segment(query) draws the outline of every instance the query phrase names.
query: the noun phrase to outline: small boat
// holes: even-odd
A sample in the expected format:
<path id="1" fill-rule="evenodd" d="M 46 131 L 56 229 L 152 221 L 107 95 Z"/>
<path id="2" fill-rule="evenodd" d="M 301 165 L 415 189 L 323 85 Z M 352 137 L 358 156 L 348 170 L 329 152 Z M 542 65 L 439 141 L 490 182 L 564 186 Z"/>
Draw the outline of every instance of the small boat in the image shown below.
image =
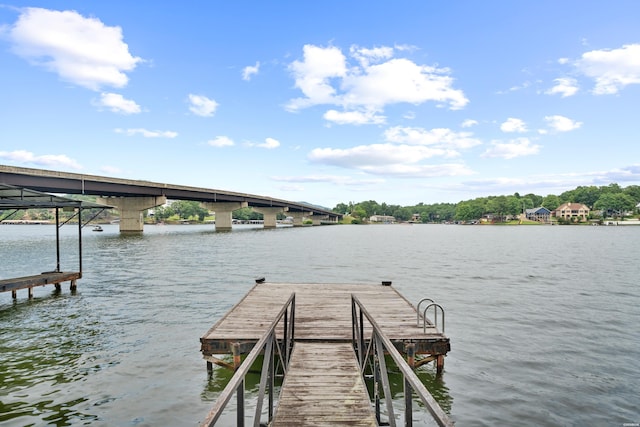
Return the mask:
<path id="1" fill-rule="evenodd" d="M 102 232 L 103 230 L 101 226 L 97 225 L 95 226 L 94 226 L 92 231 L 97 232 Z"/>

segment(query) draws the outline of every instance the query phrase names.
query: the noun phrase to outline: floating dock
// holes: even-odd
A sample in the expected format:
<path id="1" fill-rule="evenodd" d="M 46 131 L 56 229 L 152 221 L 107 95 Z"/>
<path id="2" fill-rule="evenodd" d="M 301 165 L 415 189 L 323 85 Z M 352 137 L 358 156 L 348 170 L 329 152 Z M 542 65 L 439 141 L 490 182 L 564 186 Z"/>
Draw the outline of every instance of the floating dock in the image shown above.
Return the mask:
<path id="1" fill-rule="evenodd" d="M 411 367 L 415 367 L 417 354 L 424 361 L 435 361 L 439 373 L 443 370 L 445 356 L 450 349 L 449 338 L 419 312 L 419 302 L 414 306 L 386 281 L 382 284 L 314 284 L 258 283 L 200 339 L 202 352 L 210 372 L 214 363 L 236 369 L 240 366 L 241 355 L 249 353 L 269 329 L 288 299 L 295 295 L 295 320 L 292 319 L 294 335 L 290 364 L 284 379 L 272 426 L 364 425 L 373 427 L 378 424 L 359 366 L 357 353 L 354 349 L 354 334 L 352 297 L 355 296 L 372 317 L 380 331 L 407 361 Z M 221 357 L 233 354 L 233 365 L 223 361 Z M 372 331 L 372 325 L 361 325 L 365 336 Z"/>

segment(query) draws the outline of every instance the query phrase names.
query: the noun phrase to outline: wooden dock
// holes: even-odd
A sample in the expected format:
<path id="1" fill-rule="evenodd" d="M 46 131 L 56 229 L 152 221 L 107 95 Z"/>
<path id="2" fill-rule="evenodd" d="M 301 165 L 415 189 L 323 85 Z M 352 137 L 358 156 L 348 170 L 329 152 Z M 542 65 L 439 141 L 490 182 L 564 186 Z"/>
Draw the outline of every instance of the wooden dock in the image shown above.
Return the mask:
<path id="1" fill-rule="evenodd" d="M 222 318 L 201 338 L 201 350 L 204 356 L 210 356 L 230 353 L 234 345 L 240 346 L 240 353 L 248 353 L 268 327 L 270 323 L 292 292 L 296 292 L 296 310 L 295 337 L 296 341 L 304 341 L 351 342 L 352 336 L 351 319 L 351 294 L 355 294 L 373 315 L 385 334 L 389 337 L 401 353 L 406 353 L 408 343 L 415 347 L 415 354 L 444 355 L 451 349 L 449 339 L 435 327 L 429 323 L 425 333 L 422 326 L 417 326 L 416 315 L 416 308 L 391 286 L 364 284 L 302 284 L 262 283 L 256 285 Z"/>
<path id="2" fill-rule="evenodd" d="M 449 339 L 432 324 L 418 325 L 416 308 L 391 286 L 364 284 L 312 284 L 258 283 L 224 316 L 201 338 L 201 350 L 209 368 L 215 363 L 226 366 L 219 356 L 233 354 L 235 367 L 239 367 L 241 354 L 249 353 L 270 326 L 290 296 L 295 293 L 294 345 L 289 368 L 285 377 L 272 426 L 301 426 L 344 425 L 377 426 L 376 419 L 367 390 L 361 375 L 353 346 L 352 309 L 351 295 L 355 295 L 375 319 L 380 329 L 396 349 L 412 363 L 414 354 L 427 356 L 429 360 L 436 360 L 440 371 L 445 355 L 450 349 Z"/>
<path id="3" fill-rule="evenodd" d="M 76 280 L 80 279 L 82 275 L 80 272 L 45 272 L 38 275 L 27 276 L 0 280 L 0 292 L 4 292 L 11 291 L 13 299 L 17 298 L 17 290 L 28 289 L 28 294 L 29 298 L 33 298 L 33 287 L 40 286 L 44 286 L 50 284 L 54 284 L 58 290 L 61 289 L 61 283 L 69 281 L 71 290 L 76 290 Z"/>
<path id="4" fill-rule="evenodd" d="M 366 387 L 360 374 L 353 348 L 350 343 L 296 342 L 287 374 L 285 378 L 278 407 L 273 420 L 273 426 L 377 426 L 375 414 L 372 409 Z"/>

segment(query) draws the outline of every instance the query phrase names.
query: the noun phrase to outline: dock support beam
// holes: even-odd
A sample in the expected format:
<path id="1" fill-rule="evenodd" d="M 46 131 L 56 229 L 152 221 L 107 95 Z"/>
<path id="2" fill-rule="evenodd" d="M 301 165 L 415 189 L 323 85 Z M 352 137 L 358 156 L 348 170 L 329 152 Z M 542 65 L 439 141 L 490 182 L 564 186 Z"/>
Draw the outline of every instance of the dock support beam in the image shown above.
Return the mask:
<path id="1" fill-rule="evenodd" d="M 285 207 L 252 207 L 254 211 L 262 214 L 264 218 L 264 228 L 269 229 L 276 228 L 277 222 L 277 214 L 282 213 L 289 210 Z"/>
<path id="2" fill-rule="evenodd" d="M 439 354 L 441 355 L 437 355 L 436 360 L 436 372 L 437 374 L 441 374 L 443 372 L 444 368 L 444 361 L 445 355 Z"/>
<path id="3" fill-rule="evenodd" d="M 207 209 L 215 212 L 215 231 L 232 231 L 232 215 L 233 211 L 249 206 L 247 202 L 202 202 L 201 205 Z"/>
<path id="4" fill-rule="evenodd" d="M 165 204 L 167 200 L 165 196 L 149 196 L 147 197 L 125 197 L 103 198 L 98 198 L 97 203 L 114 206 L 119 210 L 120 218 L 119 229 L 120 233 L 141 233 L 143 230 L 143 211 L 151 208 Z"/>

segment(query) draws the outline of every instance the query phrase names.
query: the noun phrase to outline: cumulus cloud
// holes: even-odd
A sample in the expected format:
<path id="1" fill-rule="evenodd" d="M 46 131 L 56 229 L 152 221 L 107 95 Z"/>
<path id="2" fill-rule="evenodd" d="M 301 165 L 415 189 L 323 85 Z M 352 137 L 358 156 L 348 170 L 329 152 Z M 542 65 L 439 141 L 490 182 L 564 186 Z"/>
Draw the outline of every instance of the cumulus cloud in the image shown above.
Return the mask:
<path id="1" fill-rule="evenodd" d="M 501 124 L 500 128 L 503 132 L 508 133 L 522 133 L 527 132 L 526 123 L 520 119 L 516 118 L 508 118 L 505 122 Z"/>
<path id="2" fill-rule="evenodd" d="M 471 119 L 467 119 L 462 122 L 461 127 L 466 128 L 468 128 L 474 126 L 478 124 L 478 121 Z"/>
<path id="3" fill-rule="evenodd" d="M 280 146 L 280 142 L 273 138 L 267 137 L 264 143 L 257 143 L 249 142 L 245 143 L 246 146 L 251 147 L 255 147 L 269 149 L 274 149 L 279 147 Z"/>
<path id="4" fill-rule="evenodd" d="M 481 144 L 481 141 L 472 137 L 472 132 L 455 132 L 446 128 L 437 128 L 429 130 L 421 128 L 397 126 L 387 129 L 384 134 L 386 139 L 391 142 L 408 144 L 413 145 L 437 145 L 444 148 L 451 149 L 467 149 L 477 145 Z"/>
<path id="5" fill-rule="evenodd" d="M 120 168 L 108 165 L 107 165 L 100 167 L 100 171 L 109 175 L 114 175 L 121 174 L 122 172 L 122 170 Z"/>
<path id="6" fill-rule="evenodd" d="M 214 100 L 202 95 L 189 94 L 188 96 L 190 104 L 189 109 L 193 114 L 204 117 L 209 117 L 213 116 L 219 104 Z"/>
<path id="7" fill-rule="evenodd" d="M 335 175 L 328 175 L 321 174 L 317 175 L 293 176 L 272 176 L 271 179 L 278 182 L 299 183 L 325 183 L 343 186 L 352 186 L 375 185 L 385 182 L 385 180 L 380 178 L 370 179 L 355 179 L 349 176 Z"/>
<path id="8" fill-rule="evenodd" d="M 572 78 L 558 78 L 554 80 L 555 85 L 544 93 L 551 95 L 559 94 L 563 97 L 567 97 L 575 95 L 579 89 L 576 79 Z"/>
<path id="9" fill-rule="evenodd" d="M 178 133 L 173 131 L 151 131 L 143 128 L 125 129 L 117 128 L 113 130 L 117 133 L 126 134 L 124 135 L 131 136 L 140 135 L 147 138 L 174 138 L 178 136 Z"/>
<path id="10" fill-rule="evenodd" d="M 259 71 L 260 66 L 260 62 L 255 62 L 257 63 L 253 66 L 247 66 L 243 69 L 242 73 L 242 77 L 244 81 L 249 81 L 253 75 L 257 75 Z"/>
<path id="11" fill-rule="evenodd" d="M 3 159 L 21 164 L 30 164 L 47 167 L 62 167 L 74 169 L 82 169 L 82 166 L 74 160 L 65 155 L 60 154 L 56 155 L 46 154 L 48 155 L 35 155 L 34 153 L 24 150 L 16 150 L 11 152 L 5 151 L 0 151 L 0 158 Z"/>
<path id="12" fill-rule="evenodd" d="M 86 18 L 75 11 L 58 11 L 31 7 L 21 9 L 21 14 L 15 24 L 9 28 L 7 34 L 12 45 L 11 50 L 19 56 L 58 75 L 62 80 L 97 91 L 104 86 L 120 88 L 126 86 L 128 82 L 127 72 L 131 72 L 142 59 L 131 55 L 128 45 L 124 42 L 121 28 L 106 25 L 96 18 Z"/>
<path id="13" fill-rule="evenodd" d="M 295 81 L 295 87 L 301 90 L 303 97 L 290 100 L 286 107 L 290 112 L 317 105 L 335 105 L 343 108 L 342 119 L 349 112 L 359 112 L 363 115 L 367 113 L 377 118 L 387 105 L 401 103 L 421 104 L 430 101 L 456 109 L 462 108 L 469 102 L 462 91 L 453 88 L 453 80 L 448 69 L 418 64 L 406 58 L 397 58 L 393 55 L 403 50 L 397 47 L 378 47 L 369 49 L 356 46 L 351 46 L 348 58 L 340 48 L 334 46 L 324 47 L 312 45 L 304 45 L 302 60 L 295 60 L 288 67 Z M 361 124 L 358 119 L 354 123 Z"/>
<path id="14" fill-rule="evenodd" d="M 207 144 L 214 147 L 219 147 L 219 148 L 223 147 L 234 146 L 235 145 L 234 141 L 230 138 L 226 136 L 218 136 L 212 140 L 208 140 Z"/>
<path id="15" fill-rule="evenodd" d="M 595 80 L 595 86 L 592 92 L 597 95 L 610 94 L 615 94 L 629 84 L 640 84 L 640 44 L 629 44 L 616 49 L 606 49 L 589 51 L 584 53 L 581 58 L 575 62 L 575 65 L 581 73 Z"/>
<path id="16" fill-rule="evenodd" d="M 551 116 L 545 116 L 544 119 L 552 130 L 558 132 L 565 132 L 577 129 L 581 127 L 582 122 L 578 122 L 563 116 L 559 115 L 555 115 Z"/>
<path id="17" fill-rule="evenodd" d="M 345 111 L 341 112 L 332 109 L 326 112 L 323 117 L 326 120 L 338 124 L 352 124 L 356 125 L 369 124 L 384 124 L 386 121 L 386 117 L 375 113 L 374 111 Z"/>
<path id="18" fill-rule="evenodd" d="M 456 132 L 445 128 L 427 129 L 416 127 L 407 127 L 398 126 L 387 129 L 384 133 L 385 143 L 362 145 L 346 148 L 315 148 L 307 155 L 311 162 L 355 170 L 375 175 L 393 175 L 399 177 L 424 177 L 466 175 L 473 172 L 462 163 L 448 163 L 440 164 L 439 159 L 449 159 L 459 157 L 462 151 L 482 143 L 469 132 Z"/>
<path id="19" fill-rule="evenodd" d="M 102 93 L 99 100 L 95 101 L 94 104 L 99 107 L 106 107 L 111 111 L 116 113 L 125 114 L 137 114 L 141 112 L 141 108 L 135 101 L 131 100 L 125 99 L 122 95 L 113 93 Z"/>
<path id="20" fill-rule="evenodd" d="M 538 145 L 530 143 L 532 142 L 527 138 L 518 138 L 505 143 L 496 141 L 492 142 L 490 147 L 482 154 L 482 157 L 489 158 L 498 158 L 511 159 L 519 157 L 537 154 L 541 147 Z"/>

